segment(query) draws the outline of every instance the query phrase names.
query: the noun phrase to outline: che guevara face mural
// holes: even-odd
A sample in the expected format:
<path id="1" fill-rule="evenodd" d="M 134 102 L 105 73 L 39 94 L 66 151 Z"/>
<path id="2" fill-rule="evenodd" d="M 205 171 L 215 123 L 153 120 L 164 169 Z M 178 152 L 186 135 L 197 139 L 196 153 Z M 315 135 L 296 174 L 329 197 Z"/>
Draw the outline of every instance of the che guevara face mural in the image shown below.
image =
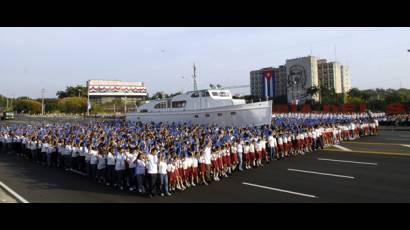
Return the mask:
<path id="1" fill-rule="evenodd" d="M 306 87 L 307 79 L 306 72 L 304 67 L 300 65 L 294 65 L 289 68 L 289 74 L 287 78 L 288 88 L 291 92 L 295 92 L 297 95 L 297 99 L 301 100 L 306 99 L 307 96 L 305 91 Z"/>
<path id="2" fill-rule="evenodd" d="M 294 65 L 289 68 L 288 83 L 288 84 L 291 88 L 292 86 L 296 88 L 296 89 L 300 88 L 304 88 L 306 84 L 306 73 L 304 67 L 300 65 Z"/>

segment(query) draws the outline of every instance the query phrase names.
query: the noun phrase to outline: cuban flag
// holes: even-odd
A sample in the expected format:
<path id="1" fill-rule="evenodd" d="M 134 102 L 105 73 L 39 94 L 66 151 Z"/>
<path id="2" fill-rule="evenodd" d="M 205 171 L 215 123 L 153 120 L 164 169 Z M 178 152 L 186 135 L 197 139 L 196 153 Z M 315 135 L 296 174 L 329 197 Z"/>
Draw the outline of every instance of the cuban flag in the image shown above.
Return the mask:
<path id="1" fill-rule="evenodd" d="M 87 109 L 90 110 L 91 108 L 91 104 L 89 99 L 88 98 L 87 105 Z"/>
<path id="2" fill-rule="evenodd" d="M 263 73 L 263 75 L 265 83 L 265 97 L 271 97 L 275 96 L 274 81 L 273 71 L 272 70 L 268 70 Z"/>

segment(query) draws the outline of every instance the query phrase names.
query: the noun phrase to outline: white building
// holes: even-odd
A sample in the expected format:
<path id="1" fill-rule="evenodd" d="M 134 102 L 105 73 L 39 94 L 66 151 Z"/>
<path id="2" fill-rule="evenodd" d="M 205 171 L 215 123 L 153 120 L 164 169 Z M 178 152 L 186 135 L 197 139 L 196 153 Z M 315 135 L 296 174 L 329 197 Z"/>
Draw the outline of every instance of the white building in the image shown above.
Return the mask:
<path id="1" fill-rule="evenodd" d="M 319 85 L 330 90 L 330 89 L 334 89 L 337 94 L 342 93 L 342 81 L 341 64 L 337 62 L 327 62 L 326 59 L 322 59 L 318 60 L 318 73 Z"/>
<path id="2" fill-rule="evenodd" d="M 88 80 L 87 83 L 87 87 L 91 104 L 102 104 L 109 103 L 116 99 L 123 99 L 126 104 L 132 105 L 136 105 L 138 101 L 142 101 L 147 94 L 147 90 L 143 82 L 126 82 L 114 80 Z"/>
<path id="3" fill-rule="evenodd" d="M 350 76 L 349 67 L 345 65 L 341 65 L 341 77 L 342 93 L 347 93 L 351 89 Z"/>

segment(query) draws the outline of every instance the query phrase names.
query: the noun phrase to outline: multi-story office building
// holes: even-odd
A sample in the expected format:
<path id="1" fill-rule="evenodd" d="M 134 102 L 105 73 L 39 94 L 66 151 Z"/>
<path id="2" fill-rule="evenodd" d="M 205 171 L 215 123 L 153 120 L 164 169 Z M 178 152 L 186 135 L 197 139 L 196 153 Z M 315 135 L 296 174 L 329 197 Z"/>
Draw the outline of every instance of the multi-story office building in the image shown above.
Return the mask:
<path id="1" fill-rule="evenodd" d="M 342 78 L 341 67 L 340 63 L 336 62 L 329 62 L 328 63 L 326 59 L 321 59 L 317 61 L 318 65 L 318 75 L 319 85 L 323 88 L 330 89 L 328 90 L 334 89 L 336 93 L 342 93 Z"/>

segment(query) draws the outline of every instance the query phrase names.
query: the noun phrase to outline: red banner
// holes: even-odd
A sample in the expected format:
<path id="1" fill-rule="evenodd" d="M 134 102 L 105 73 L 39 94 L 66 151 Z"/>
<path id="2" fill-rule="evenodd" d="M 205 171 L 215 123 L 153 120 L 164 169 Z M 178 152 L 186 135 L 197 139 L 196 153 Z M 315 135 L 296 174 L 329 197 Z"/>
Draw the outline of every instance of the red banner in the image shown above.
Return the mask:
<path id="1" fill-rule="evenodd" d="M 292 112 L 309 113 L 313 111 L 328 113 L 343 113 L 358 112 L 362 113 L 367 111 L 367 107 L 366 104 L 357 104 L 359 105 L 351 104 L 339 104 L 341 105 L 333 104 L 325 104 L 321 106 L 319 110 L 313 110 L 311 104 L 305 104 L 299 107 L 293 104 L 289 105 L 285 104 L 281 104 L 279 105 L 273 105 L 272 110 L 273 113 L 283 113 Z M 384 112 L 387 114 L 395 114 L 406 113 L 406 111 L 410 111 L 410 106 L 406 107 L 407 106 L 399 102 L 386 105 Z"/>

